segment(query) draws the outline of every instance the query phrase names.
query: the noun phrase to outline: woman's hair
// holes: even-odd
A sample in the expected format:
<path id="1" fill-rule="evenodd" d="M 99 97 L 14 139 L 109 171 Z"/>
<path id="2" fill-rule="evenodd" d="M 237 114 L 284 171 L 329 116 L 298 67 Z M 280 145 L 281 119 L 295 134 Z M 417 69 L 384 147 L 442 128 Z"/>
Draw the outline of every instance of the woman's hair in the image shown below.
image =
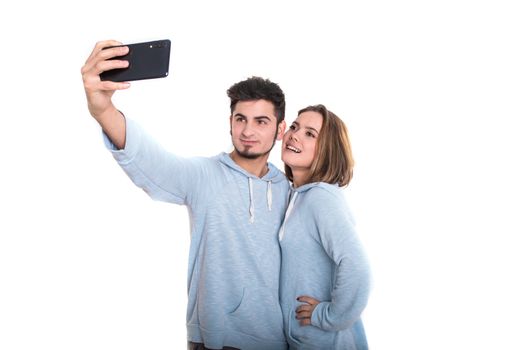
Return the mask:
<path id="1" fill-rule="evenodd" d="M 267 79 L 259 77 L 254 76 L 239 82 L 233 85 L 227 90 L 227 94 L 230 99 L 230 109 L 232 114 L 236 106 L 239 101 L 266 100 L 273 104 L 275 113 L 277 118 L 277 124 L 284 120 L 285 116 L 285 97 L 283 92 L 279 85 Z"/>
<path id="2" fill-rule="evenodd" d="M 318 138 L 313 162 L 306 183 L 319 182 L 325 182 L 331 184 L 337 184 L 342 187 L 348 185 L 353 176 L 353 172 L 354 160 L 352 154 L 350 142 L 346 126 L 342 120 L 322 104 L 309 106 L 300 110 L 297 115 L 309 111 L 317 112 L 321 115 L 323 120 L 321 129 Z M 293 181 L 292 171 L 290 167 L 285 164 L 285 173 L 289 181 Z"/>

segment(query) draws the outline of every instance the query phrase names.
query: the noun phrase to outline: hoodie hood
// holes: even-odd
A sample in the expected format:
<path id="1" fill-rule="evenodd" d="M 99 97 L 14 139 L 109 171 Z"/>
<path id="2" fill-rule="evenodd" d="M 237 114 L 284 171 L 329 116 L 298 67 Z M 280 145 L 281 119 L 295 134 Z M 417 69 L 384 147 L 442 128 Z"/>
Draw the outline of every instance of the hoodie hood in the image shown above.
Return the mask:
<path id="1" fill-rule="evenodd" d="M 289 195 L 288 205 L 283 222 L 280 229 L 279 234 L 279 240 L 282 240 L 284 236 L 286 223 L 292 211 L 295 204 L 297 198 L 299 194 L 304 195 L 306 192 L 315 187 L 320 187 L 329 191 L 334 191 L 339 186 L 321 182 L 316 182 L 312 183 L 308 183 L 297 188 L 291 187 Z"/>
<path id="2" fill-rule="evenodd" d="M 264 181 L 267 183 L 266 190 L 266 195 L 267 207 L 270 212 L 272 209 L 272 185 L 287 180 L 283 173 L 272 164 L 267 162 L 267 164 L 269 171 L 264 176 L 260 178 L 255 175 L 248 172 L 233 161 L 229 154 L 222 152 L 219 157 L 220 162 L 235 171 L 243 175 L 248 180 L 249 196 L 249 206 L 248 210 L 250 223 L 255 222 L 255 202 L 253 186 L 254 181 Z"/>

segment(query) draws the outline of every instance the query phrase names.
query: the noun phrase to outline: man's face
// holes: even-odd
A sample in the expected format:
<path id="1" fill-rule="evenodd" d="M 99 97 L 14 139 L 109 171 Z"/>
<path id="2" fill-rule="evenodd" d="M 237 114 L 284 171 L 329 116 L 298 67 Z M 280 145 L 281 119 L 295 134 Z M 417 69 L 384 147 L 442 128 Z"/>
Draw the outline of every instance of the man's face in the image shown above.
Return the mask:
<path id="1" fill-rule="evenodd" d="M 273 104 L 265 100 L 256 100 L 252 101 L 239 101 L 236 106 L 230 119 L 232 142 L 237 154 L 245 158 L 252 159 L 267 156 L 271 150 L 276 140 L 281 140 L 283 135 L 285 126 L 283 121 L 278 128 Z"/>

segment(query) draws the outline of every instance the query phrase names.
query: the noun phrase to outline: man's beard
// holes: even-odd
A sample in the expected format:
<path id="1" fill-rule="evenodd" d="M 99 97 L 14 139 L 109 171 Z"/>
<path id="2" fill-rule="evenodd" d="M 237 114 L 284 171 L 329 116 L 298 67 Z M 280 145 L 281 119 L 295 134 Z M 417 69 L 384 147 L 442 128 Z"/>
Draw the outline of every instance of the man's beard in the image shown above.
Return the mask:
<path id="1" fill-rule="evenodd" d="M 256 159 L 267 156 L 271 151 L 273 148 L 275 144 L 276 139 L 274 138 L 273 142 L 269 149 L 267 151 L 260 153 L 250 153 L 250 151 L 249 150 L 243 151 L 238 148 L 234 145 L 234 148 L 237 154 L 242 157 L 246 159 Z"/>
<path id="2" fill-rule="evenodd" d="M 251 153 L 248 151 L 242 151 L 238 149 L 238 148 L 234 146 L 236 153 L 243 158 L 248 159 L 257 159 L 265 156 L 268 155 L 273 147 L 273 144 L 272 146 L 268 151 L 261 153 Z"/>
<path id="3" fill-rule="evenodd" d="M 261 157 L 263 157 L 269 154 L 273 148 L 277 139 L 278 129 L 276 129 L 276 130 L 272 144 L 268 150 L 264 152 L 260 153 L 249 153 L 249 151 L 242 151 L 236 147 L 234 142 L 232 142 L 232 143 L 237 154 L 242 157 L 246 159 L 257 159 Z M 232 134 L 231 128 L 230 130 L 230 134 Z"/>

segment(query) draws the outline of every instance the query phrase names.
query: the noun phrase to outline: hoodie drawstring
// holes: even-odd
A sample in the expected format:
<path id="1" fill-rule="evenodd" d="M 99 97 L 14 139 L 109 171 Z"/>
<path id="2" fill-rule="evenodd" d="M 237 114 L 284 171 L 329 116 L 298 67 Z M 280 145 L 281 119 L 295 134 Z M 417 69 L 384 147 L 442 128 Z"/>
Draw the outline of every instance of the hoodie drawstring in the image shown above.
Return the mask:
<path id="1" fill-rule="evenodd" d="M 253 223 L 255 219 L 255 210 L 253 196 L 253 187 L 252 180 L 249 176 L 248 180 L 249 182 L 249 194 L 250 204 L 249 208 L 250 218 L 250 223 Z"/>
<path id="2" fill-rule="evenodd" d="M 279 231 L 279 241 L 281 241 L 283 239 L 284 235 L 285 226 L 289 216 L 293 208 L 295 201 L 297 197 L 298 192 L 294 192 L 292 197 L 288 205 L 288 207 L 286 211 L 284 220 Z"/>
<path id="3" fill-rule="evenodd" d="M 255 220 L 255 207 L 254 202 L 253 185 L 252 178 L 248 177 L 249 185 L 249 199 L 250 203 L 249 208 L 250 219 L 250 223 L 253 223 Z M 267 206 L 269 211 L 273 210 L 272 209 L 272 186 L 271 180 L 267 182 L 267 191 L 266 195 L 267 199 Z"/>
<path id="4" fill-rule="evenodd" d="M 267 189 L 267 200 L 268 210 L 271 211 L 272 209 L 272 193 L 271 184 L 271 180 L 266 184 L 268 184 Z"/>

